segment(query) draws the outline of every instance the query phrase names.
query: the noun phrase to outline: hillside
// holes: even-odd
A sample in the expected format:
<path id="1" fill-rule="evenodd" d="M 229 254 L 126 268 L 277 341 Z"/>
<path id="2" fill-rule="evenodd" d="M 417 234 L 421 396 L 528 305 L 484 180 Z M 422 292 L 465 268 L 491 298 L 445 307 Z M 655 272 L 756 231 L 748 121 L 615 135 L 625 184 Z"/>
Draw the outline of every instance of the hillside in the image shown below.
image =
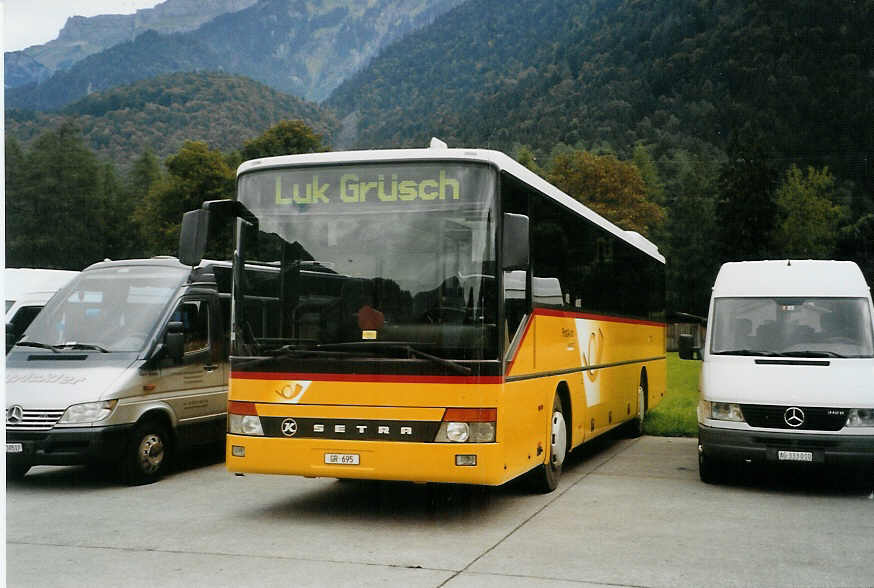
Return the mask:
<path id="1" fill-rule="evenodd" d="M 464 0 L 371 0 L 349 3 L 338 0 L 260 0 L 246 9 L 221 15 L 193 31 L 173 34 L 160 34 L 150 31 L 81 60 L 67 70 L 58 72 L 40 84 L 7 90 L 6 103 L 8 107 L 47 110 L 58 109 L 93 92 L 176 71 L 219 70 L 243 75 L 262 82 L 280 91 L 317 101 L 323 99 L 344 79 L 362 67 L 386 45 L 421 27 Z"/>
<path id="2" fill-rule="evenodd" d="M 608 145 L 626 156 L 638 140 L 654 146 L 657 156 L 679 146 L 694 151 L 711 148 L 727 149 L 732 140 L 759 143 L 776 158 L 831 166 L 849 178 L 870 173 L 870 149 L 874 142 L 874 114 L 869 107 L 874 84 L 874 40 L 866 25 L 874 20 L 874 2 L 819 2 L 808 0 L 790 3 L 680 0 L 671 4 L 654 0 L 537 0 L 508 4 L 493 0 L 471 0 L 425 29 L 398 42 L 335 91 L 326 104 L 357 126 L 343 131 L 347 146 L 420 145 L 432 134 L 449 140 L 451 144 L 486 145 L 509 150 L 519 142 L 546 153 L 558 142 L 594 147 Z"/>
<path id="3" fill-rule="evenodd" d="M 131 41 L 148 30 L 166 34 L 194 30 L 221 14 L 238 11 L 253 4 L 257 0 L 167 0 L 152 8 L 140 9 L 133 14 L 112 14 L 90 17 L 74 16 L 69 18 L 56 39 L 44 44 L 32 46 L 23 50 L 5 53 L 5 87 L 9 88 L 42 82 L 56 71 L 69 69 L 72 65 L 91 55 L 121 43 Z"/>
<path id="4" fill-rule="evenodd" d="M 162 158 L 175 153 L 186 140 L 204 141 L 212 148 L 227 152 L 240 148 L 244 142 L 261 134 L 271 126 L 284 119 L 301 119 L 329 142 L 339 126 L 334 118 L 314 104 L 278 92 L 249 79 L 222 73 L 175 73 L 94 94 L 56 113 L 12 110 L 6 112 L 6 133 L 26 144 L 45 130 L 55 128 L 64 120 L 71 119 L 82 129 L 86 141 L 101 158 L 124 168 L 147 148 Z"/>

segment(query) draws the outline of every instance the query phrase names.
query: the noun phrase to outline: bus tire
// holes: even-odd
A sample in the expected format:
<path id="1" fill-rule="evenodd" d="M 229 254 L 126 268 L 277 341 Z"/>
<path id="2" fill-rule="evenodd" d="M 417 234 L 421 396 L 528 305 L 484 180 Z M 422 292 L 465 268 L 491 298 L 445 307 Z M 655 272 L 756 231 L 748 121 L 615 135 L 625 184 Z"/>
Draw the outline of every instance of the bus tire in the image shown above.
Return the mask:
<path id="1" fill-rule="evenodd" d="M 549 450 L 546 463 L 540 465 L 536 470 L 535 483 L 535 488 L 538 492 L 545 493 L 553 491 L 558 485 L 564 461 L 567 456 L 568 438 L 568 429 L 563 407 L 560 397 L 557 393 L 554 398 L 550 419 Z"/>
<path id="2" fill-rule="evenodd" d="M 141 422 L 134 428 L 129 439 L 128 447 L 122 461 L 122 468 L 125 481 L 130 485 L 141 485 L 153 483 L 161 478 L 166 470 L 170 457 L 171 442 L 169 434 L 166 427 L 158 421 L 153 419 L 149 419 Z"/>
<path id="3" fill-rule="evenodd" d="M 642 374 L 637 393 L 638 414 L 630 422 L 627 429 L 628 437 L 633 438 L 637 438 L 643 435 L 644 429 L 644 423 L 647 410 L 647 383 L 645 374 Z"/>

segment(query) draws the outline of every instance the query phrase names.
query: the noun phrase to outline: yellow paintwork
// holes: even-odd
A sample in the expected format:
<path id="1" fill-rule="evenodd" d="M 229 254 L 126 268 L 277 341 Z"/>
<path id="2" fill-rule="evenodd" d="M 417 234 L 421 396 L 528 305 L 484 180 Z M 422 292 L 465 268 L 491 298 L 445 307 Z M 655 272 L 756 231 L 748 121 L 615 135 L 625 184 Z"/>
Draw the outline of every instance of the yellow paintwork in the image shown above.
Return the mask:
<path id="1" fill-rule="evenodd" d="M 448 482 L 499 485 L 545 462 L 548 447 L 549 423 L 554 395 L 560 387 L 567 387 L 571 404 L 571 443 L 574 447 L 638 415 L 637 391 L 643 368 L 647 372 L 649 408 L 658 404 L 665 392 L 665 328 L 657 323 L 627 321 L 548 311 L 537 312 L 530 322 L 504 382 L 501 378 L 468 379 L 458 384 L 451 378 L 421 378 L 421 382 L 388 377 L 383 381 L 348 381 L 356 378 L 313 374 L 314 381 L 301 374 L 255 376 L 247 378 L 235 373 L 230 382 L 229 400 L 255 402 L 258 415 L 278 417 L 407 421 L 440 421 L 446 407 L 497 407 L 496 443 L 480 444 L 268 438 L 228 434 L 227 441 L 227 467 L 229 471 L 416 481 Z M 352 453 L 360 455 L 361 465 L 324 465 L 324 453 Z M 455 466 L 455 454 L 477 454 L 478 466 Z M 234 457 L 230 449 L 233 445 L 245 447 L 246 458 Z M 586 366 L 606 366 L 582 371 Z"/>

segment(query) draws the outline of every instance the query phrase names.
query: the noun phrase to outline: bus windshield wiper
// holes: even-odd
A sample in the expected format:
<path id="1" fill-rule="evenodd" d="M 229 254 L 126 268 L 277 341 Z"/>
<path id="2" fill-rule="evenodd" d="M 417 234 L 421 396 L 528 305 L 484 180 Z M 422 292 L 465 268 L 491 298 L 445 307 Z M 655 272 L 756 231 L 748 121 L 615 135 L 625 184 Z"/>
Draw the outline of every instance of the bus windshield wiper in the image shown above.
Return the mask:
<path id="1" fill-rule="evenodd" d="M 811 357 L 809 358 L 825 357 L 842 358 L 847 356 L 833 352 L 824 350 L 801 350 L 797 351 L 790 351 L 779 353 L 778 356 L 789 357 Z"/>
<path id="2" fill-rule="evenodd" d="M 17 346 L 24 346 L 40 348 L 45 349 L 49 349 L 55 353 L 59 353 L 58 347 L 51 345 L 47 344 L 33 341 L 20 341 L 14 344 Z"/>
<path id="3" fill-rule="evenodd" d="M 713 355 L 731 355 L 754 356 L 765 356 L 770 357 L 779 356 L 780 354 L 770 351 L 743 349 L 738 349 L 736 350 L 714 351 Z"/>
<path id="4" fill-rule="evenodd" d="M 317 345 L 317 349 L 341 349 L 348 348 L 352 349 L 371 348 L 379 348 L 389 350 L 398 350 L 406 352 L 408 355 L 428 360 L 448 368 L 451 370 L 464 375 L 470 375 L 473 370 L 454 361 L 436 356 L 420 350 L 405 342 L 378 341 L 376 342 L 362 341 L 360 342 L 352 342 Z"/>

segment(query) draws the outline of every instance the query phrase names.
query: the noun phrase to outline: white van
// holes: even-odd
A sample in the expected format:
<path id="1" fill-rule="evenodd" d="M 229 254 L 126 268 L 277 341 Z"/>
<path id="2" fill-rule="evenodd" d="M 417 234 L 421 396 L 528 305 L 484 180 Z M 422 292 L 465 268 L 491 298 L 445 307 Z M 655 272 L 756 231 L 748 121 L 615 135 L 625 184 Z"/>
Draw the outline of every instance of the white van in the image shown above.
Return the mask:
<path id="1" fill-rule="evenodd" d="M 24 476 L 33 464 L 62 465 L 97 463 L 118 464 L 129 483 L 154 482 L 164 471 L 174 448 L 202 443 L 222 443 L 226 428 L 230 263 L 205 261 L 195 268 L 185 266 L 174 258 L 161 258 L 100 262 L 85 269 L 51 299 L 6 356 L 6 447 L 7 479 Z"/>
<path id="2" fill-rule="evenodd" d="M 3 287 L 4 293 L 7 330 L 7 352 L 11 345 L 24 331 L 56 291 L 64 286 L 79 273 L 75 271 L 47 269 L 17 268 L 5 268 L 3 276 Z"/>
<path id="3" fill-rule="evenodd" d="M 699 473 L 703 482 L 717 482 L 726 462 L 783 462 L 833 464 L 843 463 L 868 467 L 874 465 L 874 316 L 869 288 L 857 264 L 839 261 L 784 260 L 726 263 L 721 267 L 713 288 L 704 349 L 692 349 L 690 337 L 681 339 L 680 357 L 686 360 L 696 356 L 703 360 L 699 388 Z"/>

